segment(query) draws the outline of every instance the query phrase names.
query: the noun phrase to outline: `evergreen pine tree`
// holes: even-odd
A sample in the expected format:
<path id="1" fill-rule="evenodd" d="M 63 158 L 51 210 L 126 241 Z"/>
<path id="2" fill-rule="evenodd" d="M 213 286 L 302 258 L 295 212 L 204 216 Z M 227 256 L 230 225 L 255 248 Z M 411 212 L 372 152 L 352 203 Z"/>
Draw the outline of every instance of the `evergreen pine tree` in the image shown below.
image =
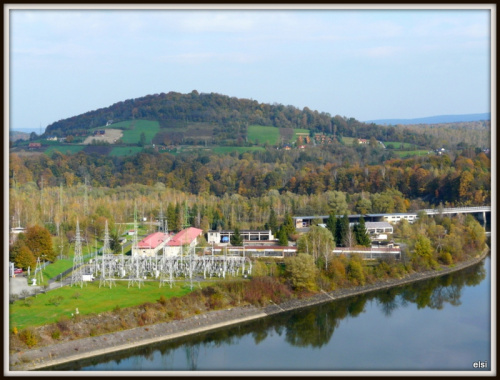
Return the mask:
<path id="1" fill-rule="evenodd" d="M 293 220 L 288 212 L 289 211 L 285 212 L 284 222 L 283 226 L 285 230 L 286 236 L 289 237 L 296 232 L 295 226 L 293 222 Z"/>
<path id="2" fill-rule="evenodd" d="M 278 233 L 279 245 L 282 246 L 288 246 L 288 234 L 283 224 Z"/>
<path id="3" fill-rule="evenodd" d="M 360 223 L 355 225 L 354 231 L 356 240 L 358 244 L 364 246 L 369 247 L 371 244 L 371 240 L 366 230 L 366 227 L 365 222 L 363 217 L 361 217 L 359 222 Z"/>
<path id="4" fill-rule="evenodd" d="M 232 246 L 243 246 L 243 240 L 241 236 L 238 228 L 236 227 L 233 234 L 232 234 L 230 238 L 230 242 Z"/>
<path id="5" fill-rule="evenodd" d="M 271 207 L 268 225 L 268 228 L 271 230 L 273 235 L 276 235 L 278 231 L 278 224 L 276 214 L 273 208 Z"/>
<path id="6" fill-rule="evenodd" d="M 335 235 L 335 240 L 338 246 L 345 246 L 345 240 L 348 234 L 349 228 L 349 220 L 347 214 L 343 214 L 345 215 L 341 218 L 337 218 L 336 228 Z"/>
<path id="7" fill-rule="evenodd" d="M 337 245 L 338 243 L 336 239 L 337 219 L 336 215 L 334 210 L 332 210 L 329 215 L 329 217 L 327 220 L 326 225 L 327 229 L 331 232 L 336 242 Z"/>

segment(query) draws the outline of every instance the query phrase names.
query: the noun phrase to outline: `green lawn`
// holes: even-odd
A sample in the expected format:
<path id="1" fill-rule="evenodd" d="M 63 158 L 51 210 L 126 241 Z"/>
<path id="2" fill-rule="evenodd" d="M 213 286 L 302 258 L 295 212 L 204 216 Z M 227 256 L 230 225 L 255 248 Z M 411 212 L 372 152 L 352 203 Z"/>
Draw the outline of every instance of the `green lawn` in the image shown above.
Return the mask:
<path id="1" fill-rule="evenodd" d="M 253 143 L 257 143 L 260 145 L 267 143 L 270 145 L 277 145 L 280 135 L 279 128 L 268 126 L 250 125 L 247 130 L 248 140 Z"/>
<path id="2" fill-rule="evenodd" d="M 38 326 L 55 322 L 62 316 L 70 317 L 77 307 L 81 315 L 96 313 L 112 310 L 118 305 L 122 308 L 138 305 L 147 302 L 156 302 L 162 294 L 167 298 L 183 296 L 191 291 L 188 283 L 175 284 L 171 290 L 169 286 L 159 287 L 158 281 L 145 281 L 140 289 L 136 286 L 128 288 L 128 281 L 116 281 L 116 286 L 111 288 L 107 287 L 99 288 L 99 281 L 90 282 L 82 288 L 66 286 L 34 297 L 31 306 L 26 306 L 21 299 L 10 305 L 9 314 L 9 327 L 21 329 L 31 326 Z M 49 300 L 60 295 L 62 300 L 58 306 L 51 304 Z M 79 298 L 75 297 L 78 292 Z"/>
<path id="3" fill-rule="evenodd" d="M 143 149 L 142 147 L 134 146 L 125 147 L 127 146 L 123 147 L 113 147 L 113 148 L 109 154 L 109 156 L 121 156 L 134 155 L 142 151 Z"/>
<path id="4" fill-rule="evenodd" d="M 160 128 L 158 121 L 138 120 L 129 120 L 109 125 L 108 127 L 94 128 L 97 130 L 105 128 L 112 129 L 119 129 L 123 128 L 123 134 L 122 141 L 126 144 L 137 144 L 140 140 L 140 135 L 144 132 L 146 139 L 146 144 L 150 144 L 154 136 L 159 132 Z"/>

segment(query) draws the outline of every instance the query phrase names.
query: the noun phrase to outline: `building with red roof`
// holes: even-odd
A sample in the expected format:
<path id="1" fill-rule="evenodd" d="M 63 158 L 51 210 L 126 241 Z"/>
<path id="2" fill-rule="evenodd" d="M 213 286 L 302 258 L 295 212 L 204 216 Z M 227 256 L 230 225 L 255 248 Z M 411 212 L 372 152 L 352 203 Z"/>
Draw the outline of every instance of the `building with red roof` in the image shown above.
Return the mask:
<path id="1" fill-rule="evenodd" d="M 178 255 L 182 252 L 182 248 L 186 246 L 190 248 L 197 246 L 197 240 L 198 236 L 202 235 L 203 230 L 194 227 L 190 227 L 181 231 L 171 238 L 166 244 L 164 250 L 165 254 L 171 256 Z"/>
<path id="2" fill-rule="evenodd" d="M 137 246 L 132 248 L 132 255 L 149 256 L 155 256 L 160 250 L 160 254 L 162 253 L 161 251 L 165 245 L 170 239 L 169 235 L 162 232 L 156 232 L 146 237 L 138 242 Z"/>

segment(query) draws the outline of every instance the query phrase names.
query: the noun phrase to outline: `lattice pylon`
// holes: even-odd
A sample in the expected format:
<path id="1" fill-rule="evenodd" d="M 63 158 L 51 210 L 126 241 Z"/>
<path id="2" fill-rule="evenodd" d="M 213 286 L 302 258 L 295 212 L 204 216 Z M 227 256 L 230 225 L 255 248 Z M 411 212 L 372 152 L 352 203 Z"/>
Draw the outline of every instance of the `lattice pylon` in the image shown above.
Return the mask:
<path id="1" fill-rule="evenodd" d="M 104 244 L 102 248 L 102 254 L 105 255 L 111 253 L 110 242 L 109 231 L 108 226 L 108 222 L 106 219 L 105 225 L 105 229 Z"/>
<path id="2" fill-rule="evenodd" d="M 75 241 L 75 249 L 73 261 L 73 266 L 71 282 L 71 286 L 75 285 L 83 287 L 83 276 L 82 272 L 83 268 L 83 263 L 82 248 L 80 232 L 79 222 L 77 218 L 76 232 Z"/>

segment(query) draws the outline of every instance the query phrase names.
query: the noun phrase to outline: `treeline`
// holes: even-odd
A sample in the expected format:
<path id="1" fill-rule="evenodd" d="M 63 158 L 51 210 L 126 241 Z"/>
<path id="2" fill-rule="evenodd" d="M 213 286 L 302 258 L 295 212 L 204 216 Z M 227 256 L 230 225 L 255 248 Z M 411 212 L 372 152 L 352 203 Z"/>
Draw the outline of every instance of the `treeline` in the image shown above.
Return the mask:
<path id="1" fill-rule="evenodd" d="M 433 141 L 432 137 L 425 134 L 416 133 L 405 128 L 388 127 L 371 124 L 362 123 L 353 118 L 344 117 L 337 115 L 332 117 L 329 113 L 314 111 L 306 107 L 301 110 L 289 105 L 260 103 L 255 100 L 235 98 L 215 93 L 199 93 L 195 90 L 188 94 L 182 94 L 174 92 L 156 94 L 134 99 L 130 99 L 116 103 L 111 106 L 86 113 L 52 123 L 46 129 L 45 135 L 64 136 L 77 133 L 104 125 L 111 120 L 115 122 L 137 119 L 154 120 L 159 122 L 162 128 L 178 127 L 190 122 L 201 122 L 215 124 L 218 131 L 240 136 L 249 125 L 268 125 L 280 128 L 302 128 L 339 136 L 365 138 L 375 137 L 377 140 L 406 142 L 417 145 L 432 146 Z"/>
<path id="2" fill-rule="evenodd" d="M 10 154 L 9 178 L 11 188 L 34 182 L 37 188 L 62 186 L 70 188 L 84 183 L 86 178 L 93 187 L 117 188 L 136 183 L 152 186 L 158 183 L 170 188 L 200 196 L 213 196 L 220 197 L 237 194 L 248 198 L 261 197 L 271 190 L 302 195 L 322 194 L 328 191 L 344 192 L 348 198 L 358 193 L 364 194 L 352 210 L 361 213 L 407 211 L 412 201 L 419 199 L 431 205 L 445 204 L 458 206 L 489 204 L 491 199 L 491 159 L 479 150 L 467 149 L 454 158 L 452 154 L 439 156 L 435 155 L 407 159 L 395 158 L 383 160 L 388 154 L 385 149 L 369 146 L 347 147 L 340 145 L 312 148 L 306 151 L 289 151 L 269 149 L 263 152 L 223 155 L 201 152 L 184 153 L 176 156 L 166 153 L 145 152 L 134 156 L 114 157 L 86 154 L 82 152 L 68 156 L 55 151 L 50 157 L 43 155 L 22 156 Z M 374 195 L 385 193 L 398 194 L 386 205 L 381 205 Z"/>

